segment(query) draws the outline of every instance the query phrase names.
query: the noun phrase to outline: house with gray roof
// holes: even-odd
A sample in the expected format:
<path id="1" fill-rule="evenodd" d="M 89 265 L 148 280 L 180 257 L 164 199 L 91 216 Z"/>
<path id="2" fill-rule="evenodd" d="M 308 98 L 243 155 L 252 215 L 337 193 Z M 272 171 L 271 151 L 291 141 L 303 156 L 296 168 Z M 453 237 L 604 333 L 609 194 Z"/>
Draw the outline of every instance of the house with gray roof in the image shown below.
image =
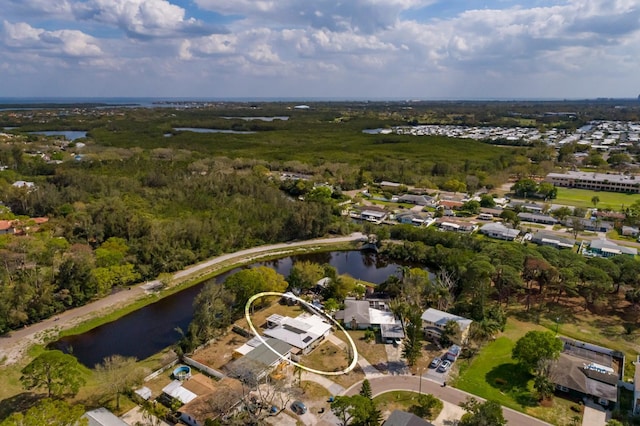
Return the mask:
<path id="1" fill-rule="evenodd" d="M 440 338 L 445 327 L 448 322 L 453 321 L 458 324 L 460 331 L 460 341 L 456 343 L 461 343 L 467 340 L 470 327 L 472 320 L 433 308 L 429 308 L 421 315 L 423 329 L 425 334 L 427 337 Z"/>
<path id="2" fill-rule="evenodd" d="M 425 206 L 434 207 L 436 206 L 437 202 L 433 197 L 426 195 L 403 194 L 405 195 L 398 197 L 398 202 L 401 203 L 413 204 L 421 206 Z"/>
<path id="3" fill-rule="evenodd" d="M 281 362 L 290 358 L 293 346 L 283 341 L 272 338 L 265 338 L 263 343 L 261 343 L 240 358 L 233 362 L 227 368 L 230 372 L 230 377 L 235 377 L 243 372 L 250 371 L 255 373 L 258 379 L 260 379 L 273 370 Z"/>
<path id="4" fill-rule="evenodd" d="M 605 257 L 612 257 L 618 255 L 625 255 L 634 257 L 638 254 L 637 250 L 638 249 L 619 245 L 606 239 L 598 239 L 591 241 L 588 248 L 583 253 L 588 256 Z"/>
<path id="5" fill-rule="evenodd" d="M 549 215 L 540 214 L 532 213 L 522 212 L 518 213 L 518 217 L 521 221 L 526 222 L 536 223 L 550 225 L 554 225 L 558 223 L 557 219 Z"/>
<path id="6" fill-rule="evenodd" d="M 618 351 L 576 340 L 560 337 L 563 342 L 563 349 L 557 362 L 553 364 L 549 377 L 555 383 L 558 390 L 578 397 L 589 398 L 604 406 L 608 406 L 616 403 L 618 395 L 618 384 L 623 376 L 625 357 L 623 353 Z"/>
<path id="7" fill-rule="evenodd" d="M 344 304 L 344 309 L 335 313 L 335 319 L 343 322 L 345 329 L 355 329 L 380 328 L 384 325 L 394 325 L 399 322 L 391 311 L 384 309 L 378 309 L 372 306 L 372 302 L 368 300 L 345 299 Z"/>
<path id="8" fill-rule="evenodd" d="M 484 225 L 480 228 L 479 232 L 491 238 L 513 241 L 521 232 L 517 229 L 510 228 L 499 222 L 495 222 L 493 223 L 488 223 Z"/>
<path id="9" fill-rule="evenodd" d="M 81 417 L 88 420 L 88 426 L 128 426 L 128 424 L 115 415 L 110 411 L 103 407 L 88 411 Z"/>
<path id="10" fill-rule="evenodd" d="M 561 237 L 549 232 L 539 231 L 534 234 L 531 239 L 532 242 L 539 245 L 545 245 L 554 247 L 559 249 L 562 248 L 567 248 L 571 249 L 576 245 L 576 240 L 569 238 Z"/>
<path id="11" fill-rule="evenodd" d="M 398 410 L 394 410 L 391 414 L 383 424 L 383 426 L 433 426 L 433 424 L 411 413 L 404 411 Z"/>

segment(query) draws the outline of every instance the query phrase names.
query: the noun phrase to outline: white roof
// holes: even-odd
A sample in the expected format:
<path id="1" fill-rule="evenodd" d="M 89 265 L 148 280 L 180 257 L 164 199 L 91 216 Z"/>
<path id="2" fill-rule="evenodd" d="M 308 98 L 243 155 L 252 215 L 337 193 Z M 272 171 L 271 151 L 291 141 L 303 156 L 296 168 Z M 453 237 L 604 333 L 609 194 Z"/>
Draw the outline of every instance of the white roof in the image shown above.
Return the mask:
<path id="1" fill-rule="evenodd" d="M 162 391 L 173 398 L 178 400 L 184 404 L 186 404 L 196 398 L 198 398 L 196 394 L 183 387 L 181 381 L 175 380 L 168 385 L 163 388 Z"/>
<path id="2" fill-rule="evenodd" d="M 265 330 L 264 334 L 268 336 L 285 342 L 297 348 L 304 349 L 323 336 L 331 329 L 331 325 L 324 321 L 323 318 L 317 315 L 303 315 L 296 318 L 284 317 L 277 327 Z"/>
<path id="3" fill-rule="evenodd" d="M 373 308 L 369 308 L 370 324 L 380 325 L 387 324 L 392 325 L 396 323 L 395 317 L 392 312 L 388 311 L 384 311 L 377 309 Z"/>
<path id="4" fill-rule="evenodd" d="M 152 390 L 147 387 L 143 387 L 141 388 L 136 390 L 135 393 L 139 396 L 145 400 L 149 400 L 150 399 L 152 395 Z"/>
<path id="5" fill-rule="evenodd" d="M 368 216 L 381 218 L 387 215 L 387 213 L 378 211 L 369 210 L 366 210 L 362 211 L 361 215 L 365 215 Z"/>
<path id="6" fill-rule="evenodd" d="M 97 409 L 86 412 L 83 416 L 84 418 L 88 419 L 88 426 L 129 426 L 128 424 L 116 416 L 111 412 L 105 408 L 102 407 Z"/>
<path id="7" fill-rule="evenodd" d="M 472 322 L 472 320 L 432 308 L 429 308 L 422 314 L 421 319 L 425 321 L 439 325 L 444 327 L 445 324 L 450 321 L 456 321 L 459 325 L 461 331 L 464 331 Z"/>
<path id="8" fill-rule="evenodd" d="M 255 347 L 248 344 L 243 344 L 243 345 L 235 349 L 235 353 L 236 352 L 244 356 L 245 355 L 254 349 Z"/>

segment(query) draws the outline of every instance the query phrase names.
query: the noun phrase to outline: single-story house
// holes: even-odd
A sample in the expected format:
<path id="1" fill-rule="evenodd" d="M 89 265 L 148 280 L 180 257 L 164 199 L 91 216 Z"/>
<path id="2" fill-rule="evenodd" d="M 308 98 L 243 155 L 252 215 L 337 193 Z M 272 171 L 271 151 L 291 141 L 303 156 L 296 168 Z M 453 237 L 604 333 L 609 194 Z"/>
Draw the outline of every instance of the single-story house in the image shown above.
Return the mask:
<path id="1" fill-rule="evenodd" d="M 541 224 L 554 225 L 558 223 L 558 220 L 552 216 L 541 214 L 522 212 L 517 214 L 521 221 L 526 222 L 537 223 Z"/>
<path id="2" fill-rule="evenodd" d="M 435 220 L 428 214 L 423 214 L 409 211 L 407 212 L 403 212 L 396 215 L 396 220 L 403 224 L 410 224 L 416 226 L 428 226 L 432 224 Z"/>
<path id="3" fill-rule="evenodd" d="M 464 202 L 460 201 L 450 200 L 440 200 L 438 204 L 442 208 L 451 210 L 460 209 L 464 203 Z"/>
<path id="4" fill-rule="evenodd" d="M 444 231 L 466 233 L 470 233 L 476 230 L 477 226 L 473 223 L 445 218 L 438 218 L 436 222 L 439 229 Z"/>
<path id="5" fill-rule="evenodd" d="M 29 190 L 34 189 L 35 189 L 35 185 L 34 182 L 20 180 L 15 182 L 11 185 L 17 188 L 25 188 Z"/>
<path id="6" fill-rule="evenodd" d="M 640 229 L 637 227 L 627 226 L 623 226 L 621 230 L 622 235 L 627 236 L 638 237 L 639 234 L 640 236 Z"/>
<path id="7" fill-rule="evenodd" d="M 268 374 L 282 362 L 290 359 L 291 353 L 293 347 L 289 344 L 283 341 L 272 338 L 267 338 L 263 340 L 267 343 L 265 344 L 257 337 L 251 340 L 257 339 L 260 343 L 247 352 L 240 358 L 232 362 L 228 368 L 230 377 L 236 377 L 240 372 L 249 371 L 253 372 L 259 380 L 267 374 Z"/>
<path id="8" fill-rule="evenodd" d="M 610 222 L 605 221 L 601 221 L 583 218 L 569 217 L 562 222 L 563 225 L 569 227 L 573 227 L 574 223 L 577 221 L 585 230 L 595 232 L 607 232 L 613 229 L 614 225 Z"/>
<path id="9" fill-rule="evenodd" d="M 15 231 L 14 227 L 14 223 L 13 221 L 5 220 L 0 220 L 0 235 L 5 234 L 13 234 Z"/>
<path id="10" fill-rule="evenodd" d="M 110 411 L 103 407 L 101 407 L 84 413 L 83 418 L 88 420 L 88 426 L 128 426 L 128 424 L 115 415 Z"/>
<path id="11" fill-rule="evenodd" d="M 398 202 L 401 203 L 413 204 L 423 206 L 435 207 L 436 203 L 435 198 L 427 195 L 422 195 L 406 194 L 398 197 Z"/>
<path id="12" fill-rule="evenodd" d="M 596 213 L 596 217 L 606 221 L 622 221 L 626 219 L 626 215 L 624 213 L 618 212 L 606 211 L 602 211 L 598 210 Z"/>
<path id="13" fill-rule="evenodd" d="M 428 308 L 421 316 L 423 329 L 426 336 L 431 337 L 438 338 L 442 335 L 442 331 L 450 320 L 457 322 L 460 330 L 460 343 L 464 342 L 467 340 L 470 327 L 472 320 L 449 313 L 432 308 Z"/>
<path id="14" fill-rule="evenodd" d="M 492 223 L 488 223 L 484 225 L 480 228 L 479 232 L 491 238 L 493 238 L 512 241 L 518 236 L 520 232 L 518 229 L 514 229 L 510 228 L 499 222 Z"/>
<path id="15" fill-rule="evenodd" d="M 361 220 L 374 221 L 381 221 L 387 218 L 388 213 L 387 212 L 383 210 L 379 210 L 371 208 L 361 211 L 360 216 Z"/>
<path id="16" fill-rule="evenodd" d="M 531 239 L 532 242 L 541 245 L 546 245 L 558 248 L 572 248 L 576 245 L 576 240 L 568 238 L 560 237 L 554 234 L 547 232 L 540 231 L 535 233 Z"/>
<path id="17" fill-rule="evenodd" d="M 275 314 L 266 319 L 268 328 L 264 331 L 265 335 L 285 342 L 297 349 L 294 352 L 306 354 L 312 351 L 317 345 L 321 343 L 324 339 L 331 331 L 332 327 L 325 319 L 318 315 L 303 314 L 295 318 L 285 317 Z"/>
<path id="18" fill-rule="evenodd" d="M 371 301 L 367 300 L 346 299 L 344 302 L 344 309 L 336 312 L 335 315 L 336 320 L 343 321 L 345 329 L 366 329 L 371 327 L 378 328 L 384 324 L 393 325 L 398 322 L 391 311 L 384 309 L 379 309 L 372 307 Z"/>
<path id="19" fill-rule="evenodd" d="M 617 389 L 619 382 L 622 378 L 624 367 L 624 353 L 588 343 L 565 338 L 560 338 L 563 342 L 564 346 L 559 358 L 551 368 L 550 378 L 556 385 L 557 391 L 571 393 L 577 396 L 591 398 L 596 402 L 604 406 L 616 403 L 618 394 Z"/>
<path id="20" fill-rule="evenodd" d="M 242 384 L 239 380 L 226 377 L 215 383 L 215 387 L 211 391 L 200 396 L 187 404 L 180 407 L 180 419 L 185 423 L 190 424 L 204 425 L 207 419 L 217 419 L 221 414 L 232 412 L 242 401 Z"/>
<path id="21" fill-rule="evenodd" d="M 411 413 L 404 411 L 398 410 L 394 410 L 389 417 L 385 421 L 382 426 L 434 426 L 433 424 Z"/>
<path id="22" fill-rule="evenodd" d="M 593 256 L 602 257 L 612 257 L 618 255 L 636 256 L 638 253 L 637 249 L 629 247 L 619 245 L 611 241 L 604 239 L 597 239 L 591 241 L 589 247 L 584 254 Z"/>
<path id="23" fill-rule="evenodd" d="M 514 208 L 512 209 L 518 208 L 522 211 L 525 211 L 535 213 L 542 213 L 543 209 L 543 205 L 530 203 L 525 203 L 513 201 L 508 204 L 509 209 L 510 208 Z"/>

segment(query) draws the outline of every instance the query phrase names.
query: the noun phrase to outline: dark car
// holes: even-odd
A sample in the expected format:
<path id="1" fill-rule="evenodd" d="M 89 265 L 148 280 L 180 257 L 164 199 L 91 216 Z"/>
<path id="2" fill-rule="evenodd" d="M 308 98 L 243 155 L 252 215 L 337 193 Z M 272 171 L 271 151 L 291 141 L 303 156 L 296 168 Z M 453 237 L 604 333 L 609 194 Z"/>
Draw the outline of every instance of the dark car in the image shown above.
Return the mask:
<path id="1" fill-rule="evenodd" d="M 437 357 L 433 359 L 429 365 L 429 368 L 435 369 L 436 368 L 440 365 L 442 361 L 440 357 Z"/>
<path id="2" fill-rule="evenodd" d="M 291 405 L 291 410 L 295 413 L 301 415 L 306 413 L 307 412 L 307 408 L 304 403 L 298 400 L 295 400 Z"/>

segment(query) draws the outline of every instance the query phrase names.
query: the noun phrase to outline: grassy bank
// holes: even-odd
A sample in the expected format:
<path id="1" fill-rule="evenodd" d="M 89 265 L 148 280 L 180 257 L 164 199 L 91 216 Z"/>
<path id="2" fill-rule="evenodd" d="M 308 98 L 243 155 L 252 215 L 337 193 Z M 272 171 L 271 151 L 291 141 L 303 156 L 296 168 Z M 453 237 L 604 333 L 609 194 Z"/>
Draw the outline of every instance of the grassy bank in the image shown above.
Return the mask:
<path id="1" fill-rule="evenodd" d="M 215 277 L 232 269 L 256 263 L 297 255 L 309 253 L 318 253 L 330 251 L 343 251 L 356 249 L 355 243 L 338 243 L 336 244 L 323 244 L 270 250 L 247 257 L 241 256 L 213 265 L 204 271 L 199 271 L 190 276 L 183 278 L 154 294 L 146 295 L 139 299 L 120 307 L 115 308 L 111 307 L 104 311 L 95 313 L 92 317 L 71 328 L 61 331 L 57 337 L 81 334 L 99 326 L 116 320 L 143 307 L 193 286 Z"/>
<path id="2" fill-rule="evenodd" d="M 601 200 L 597 203 L 597 208 L 611 209 L 617 211 L 629 206 L 635 202 L 640 200 L 640 194 L 630 194 L 609 192 L 595 191 L 580 189 L 558 187 L 557 199 L 551 200 L 552 203 L 568 205 L 585 208 L 593 208 L 592 198 L 596 196 Z"/>

